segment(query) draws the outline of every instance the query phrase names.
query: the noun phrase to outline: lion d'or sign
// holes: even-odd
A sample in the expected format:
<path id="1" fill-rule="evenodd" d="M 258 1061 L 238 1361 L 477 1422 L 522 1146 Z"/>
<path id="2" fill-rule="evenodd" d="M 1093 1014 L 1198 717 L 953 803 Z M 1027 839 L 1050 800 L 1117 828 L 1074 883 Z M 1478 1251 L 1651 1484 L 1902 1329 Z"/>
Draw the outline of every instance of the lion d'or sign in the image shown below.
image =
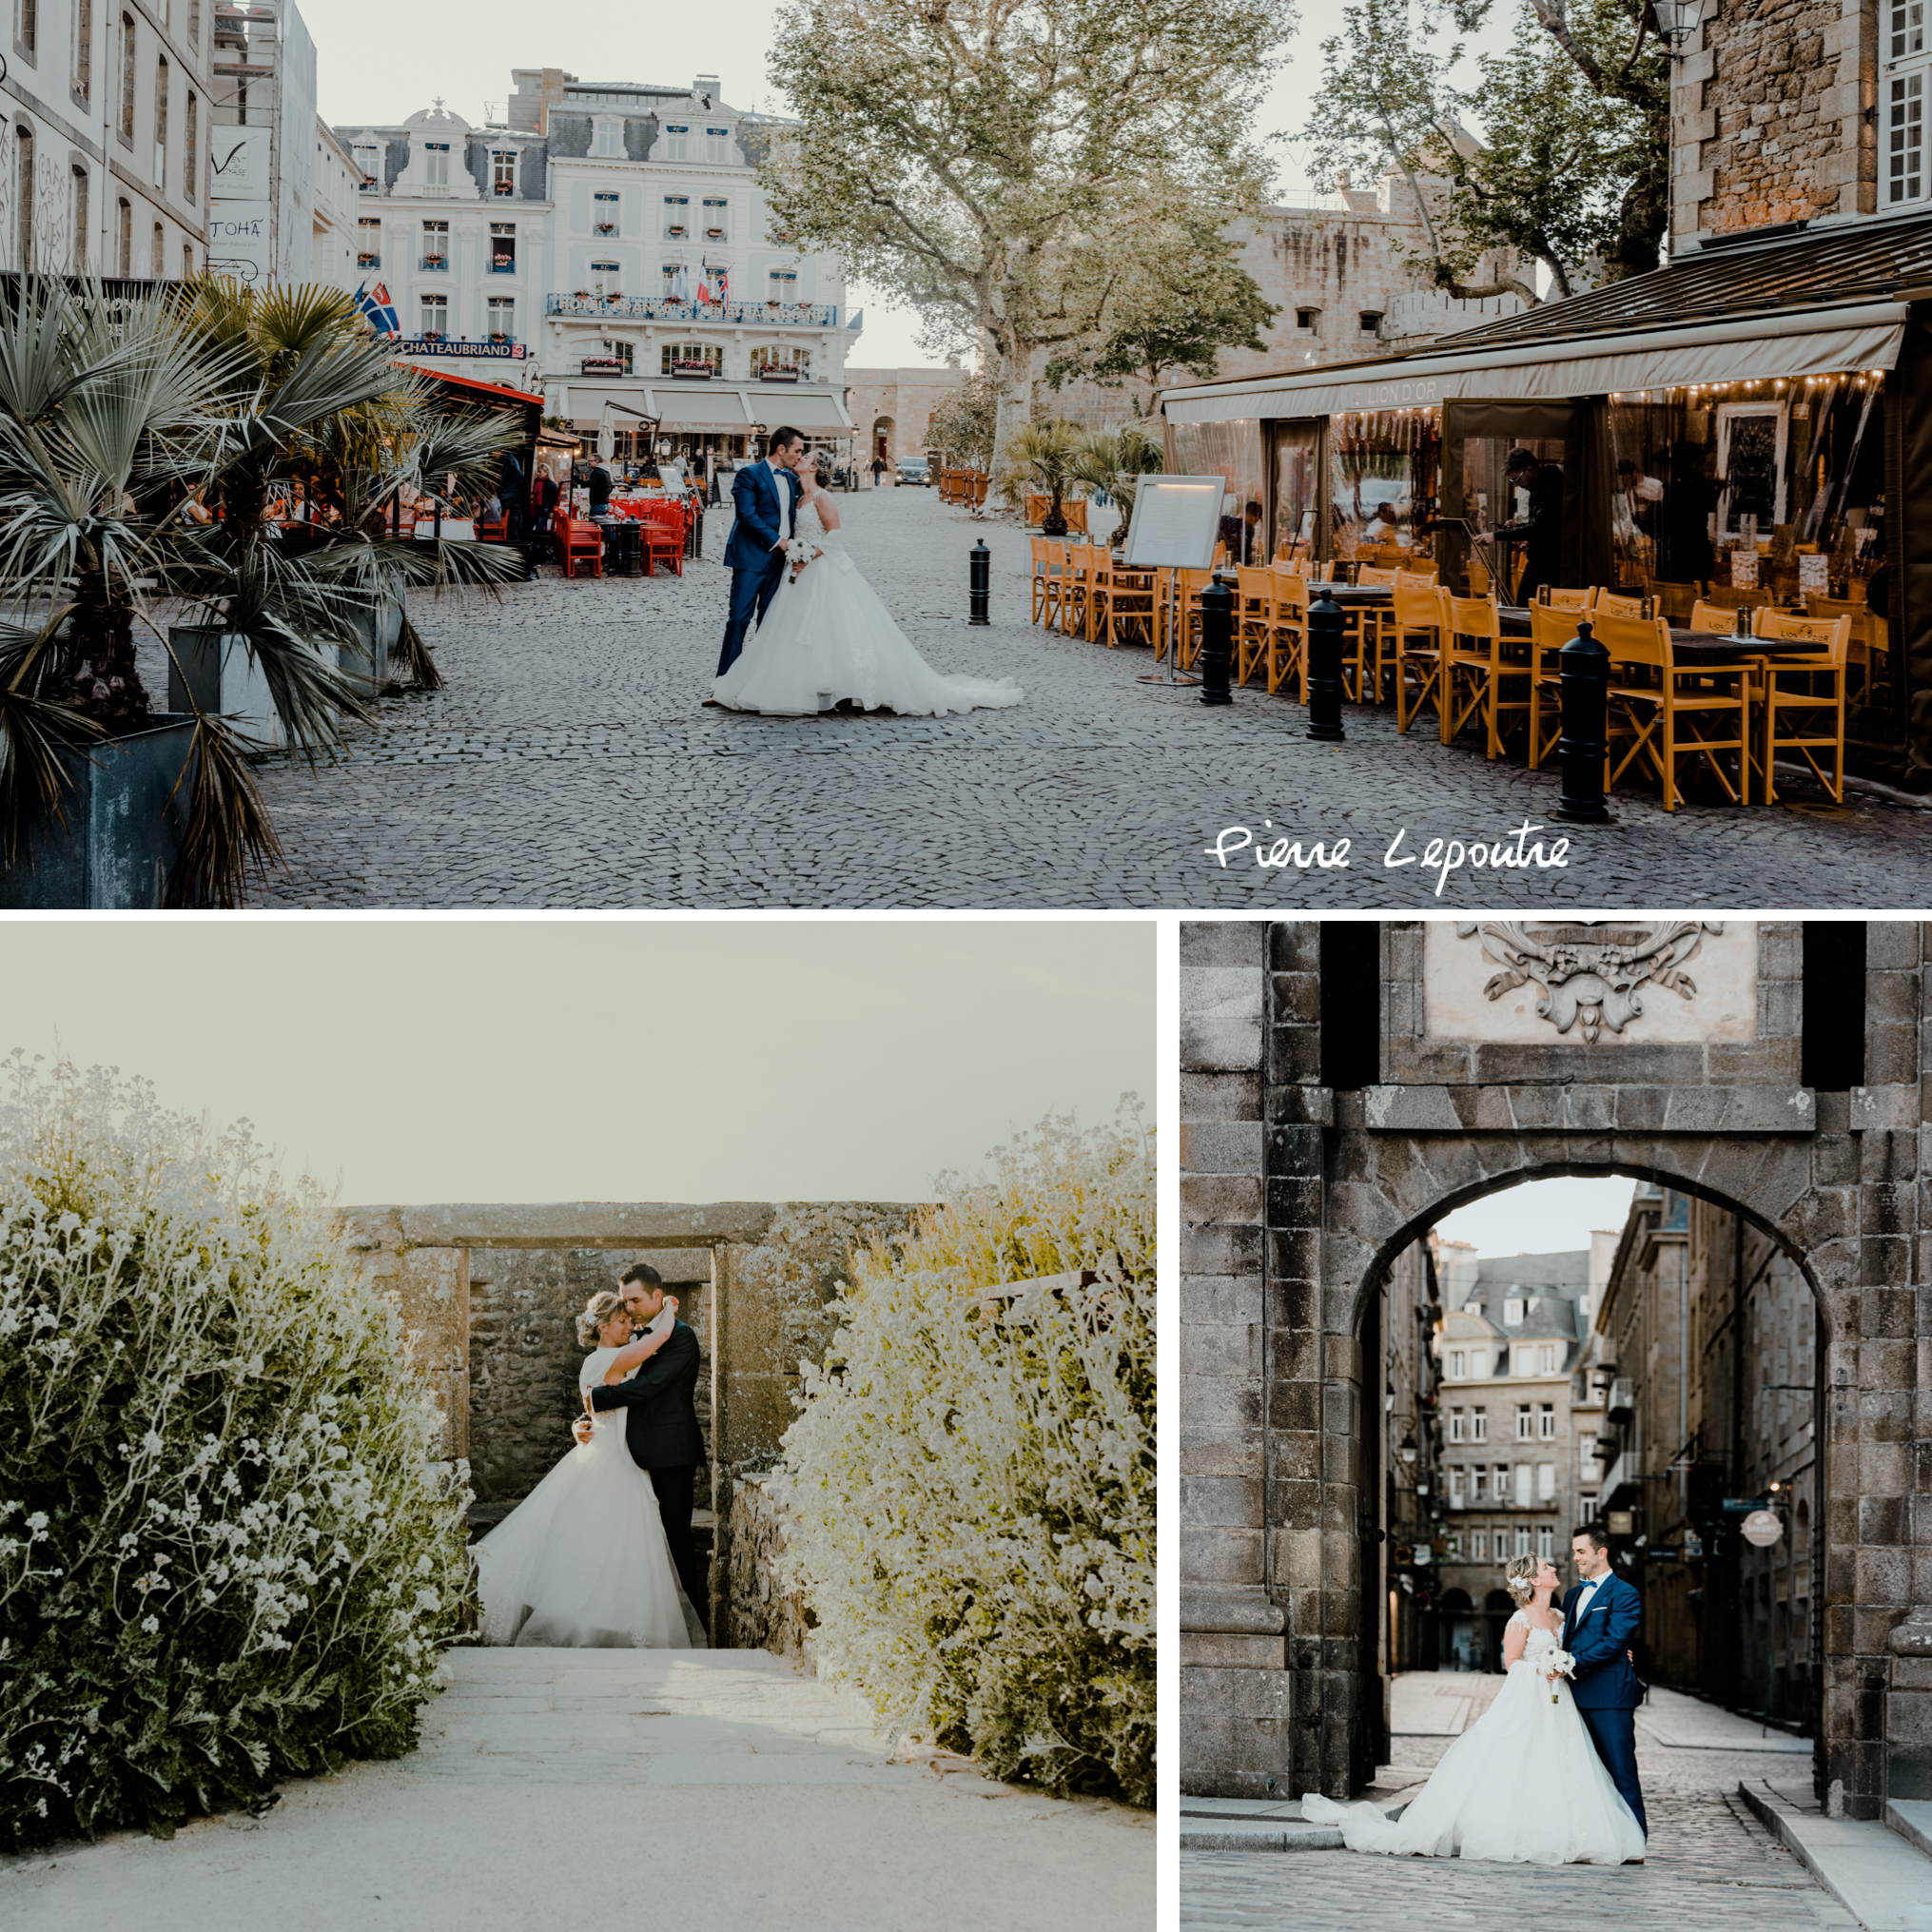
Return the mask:
<path id="1" fill-rule="evenodd" d="M 1756 1032 L 1757 929 L 1755 923 L 1630 918 L 1601 921 L 1544 919 L 1430 922 L 1422 950 L 1425 1037 L 1435 1042 L 1533 1042 L 1608 1047 L 1623 1044 L 1678 1044 L 1751 1040 Z"/>

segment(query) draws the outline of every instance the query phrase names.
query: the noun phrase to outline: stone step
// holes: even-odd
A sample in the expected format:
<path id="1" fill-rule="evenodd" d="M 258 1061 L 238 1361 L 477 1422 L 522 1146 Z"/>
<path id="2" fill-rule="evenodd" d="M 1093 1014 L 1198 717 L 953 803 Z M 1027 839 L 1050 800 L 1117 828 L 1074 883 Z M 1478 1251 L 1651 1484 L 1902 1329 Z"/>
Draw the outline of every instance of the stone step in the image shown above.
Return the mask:
<path id="1" fill-rule="evenodd" d="M 1932 1801 L 1897 1799 L 1886 1802 L 1884 1824 L 1922 1854 L 1932 1859 Z"/>
<path id="2" fill-rule="evenodd" d="M 1932 1862 L 1911 1837 L 1883 1822 L 1827 1818 L 1821 1810 L 1801 1808 L 1762 1785 L 1739 1784 L 1738 1796 L 1868 1932 L 1924 1932 L 1932 1918 Z"/>

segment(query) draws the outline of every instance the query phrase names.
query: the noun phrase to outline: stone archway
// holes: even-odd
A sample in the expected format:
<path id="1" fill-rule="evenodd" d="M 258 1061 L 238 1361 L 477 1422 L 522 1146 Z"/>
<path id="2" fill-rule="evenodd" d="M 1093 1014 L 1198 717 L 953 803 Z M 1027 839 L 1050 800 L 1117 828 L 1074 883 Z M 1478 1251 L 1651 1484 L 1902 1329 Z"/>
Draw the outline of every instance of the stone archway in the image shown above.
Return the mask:
<path id="1" fill-rule="evenodd" d="M 873 456 L 884 459 L 889 465 L 894 459 L 892 441 L 896 429 L 895 419 L 888 415 L 882 415 L 875 419 L 871 426 Z"/>
<path id="2" fill-rule="evenodd" d="M 1582 926 L 1542 933 L 1571 952 L 1553 966 L 1510 949 L 1538 923 L 1389 923 L 1377 930 L 1297 922 L 1182 928 L 1182 1787 L 1220 1795 L 1350 1791 L 1373 1771 L 1376 1724 L 1373 1550 L 1359 1533 L 1364 1489 L 1376 1481 L 1375 1430 L 1364 1426 L 1363 1323 L 1385 1272 L 1410 1240 L 1454 1206 L 1526 1180 L 1567 1174 L 1630 1173 L 1727 1206 L 1769 1237 L 1802 1270 L 1822 1313 L 1823 1442 L 1823 1719 L 1816 1768 L 1821 1796 L 1861 1818 L 1932 1780 L 1923 1706 L 1889 1639 L 1914 1609 L 1912 1511 L 1925 1509 L 1927 1424 L 1918 1388 L 1915 1248 L 1928 1234 L 1917 1184 L 1923 969 L 1917 927 L 1867 927 L 1862 986 L 1805 973 L 1805 937 L 1795 923 L 1685 930 L 1631 1009 L 1575 1013 L 1551 987 L 1604 933 Z M 1832 1064 L 1859 1073 L 1833 1085 Z"/>

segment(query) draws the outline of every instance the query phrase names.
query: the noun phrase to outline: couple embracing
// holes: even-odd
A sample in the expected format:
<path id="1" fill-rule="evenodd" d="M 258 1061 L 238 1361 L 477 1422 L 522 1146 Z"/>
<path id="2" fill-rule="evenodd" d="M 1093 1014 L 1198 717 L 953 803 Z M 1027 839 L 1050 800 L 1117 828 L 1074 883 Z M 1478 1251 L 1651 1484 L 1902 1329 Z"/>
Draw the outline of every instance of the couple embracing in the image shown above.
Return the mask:
<path id="1" fill-rule="evenodd" d="M 1448 1747 L 1422 1790 L 1394 1821 L 1369 1802 L 1344 1807 L 1313 1793 L 1301 1799 L 1304 1818 L 1339 1825 L 1346 1845 L 1357 1851 L 1554 1864 L 1643 1863 L 1648 1827 L 1635 1760 L 1633 1712 L 1645 1693 L 1629 1652 L 1642 1620 L 1636 1589 L 1610 1571 L 1607 1537 L 1593 1526 L 1577 1531 L 1571 1547 L 1580 1581 L 1557 1602 L 1559 1577 L 1549 1560 L 1519 1556 L 1508 1564 L 1504 1580 L 1518 1608 L 1506 1626 L 1504 1653 L 1508 1678 L 1487 1711 Z"/>
<path id="2" fill-rule="evenodd" d="M 827 473 L 794 427 L 774 430 L 766 460 L 739 468 L 732 487 L 735 519 L 723 559 L 732 573 L 730 613 L 712 696 L 704 704 L 770 715 L 803 715 L 842 708 L 929 716 L 1019 704 L 1024 693 L 1014 681 L 943 676 L 931 670 L 907 640 L 845 549 L 839 512 L 827 487 Z"/>
<path id="3" fill-rule="evenodd" d="M 692 1527 L 695 1479 L 706 1454 L 694 1405 L 700 1346 L 655 1270 L 641 1262 L 625 1272 L 617 1287 L 594 1294 L 576 1321 L 578 1343 L 588 1350 L 577 1376 L 584 1411 L 573 1427 L 576 1444 L 503 1522 L 475 1548 L 483 1644 L 583 1648 L 704 1648 L 709 1590 L 696 1561 Z"/>

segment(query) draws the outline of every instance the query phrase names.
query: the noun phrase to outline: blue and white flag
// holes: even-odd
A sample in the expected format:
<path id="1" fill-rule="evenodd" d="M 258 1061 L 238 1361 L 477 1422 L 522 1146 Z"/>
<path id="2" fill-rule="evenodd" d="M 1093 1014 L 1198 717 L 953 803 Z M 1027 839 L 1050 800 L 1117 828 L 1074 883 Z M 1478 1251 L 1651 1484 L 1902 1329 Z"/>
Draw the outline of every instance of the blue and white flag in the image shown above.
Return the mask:
<path id="1" fill-rule="evenodd" d="M 371 290 L 366 285 L 359 286 L 354 298 L 358 309 L 371 324 L 375 332 L 382 334 L 400 334 L 399 317 L 384 283 L 378 282 Z"/>

